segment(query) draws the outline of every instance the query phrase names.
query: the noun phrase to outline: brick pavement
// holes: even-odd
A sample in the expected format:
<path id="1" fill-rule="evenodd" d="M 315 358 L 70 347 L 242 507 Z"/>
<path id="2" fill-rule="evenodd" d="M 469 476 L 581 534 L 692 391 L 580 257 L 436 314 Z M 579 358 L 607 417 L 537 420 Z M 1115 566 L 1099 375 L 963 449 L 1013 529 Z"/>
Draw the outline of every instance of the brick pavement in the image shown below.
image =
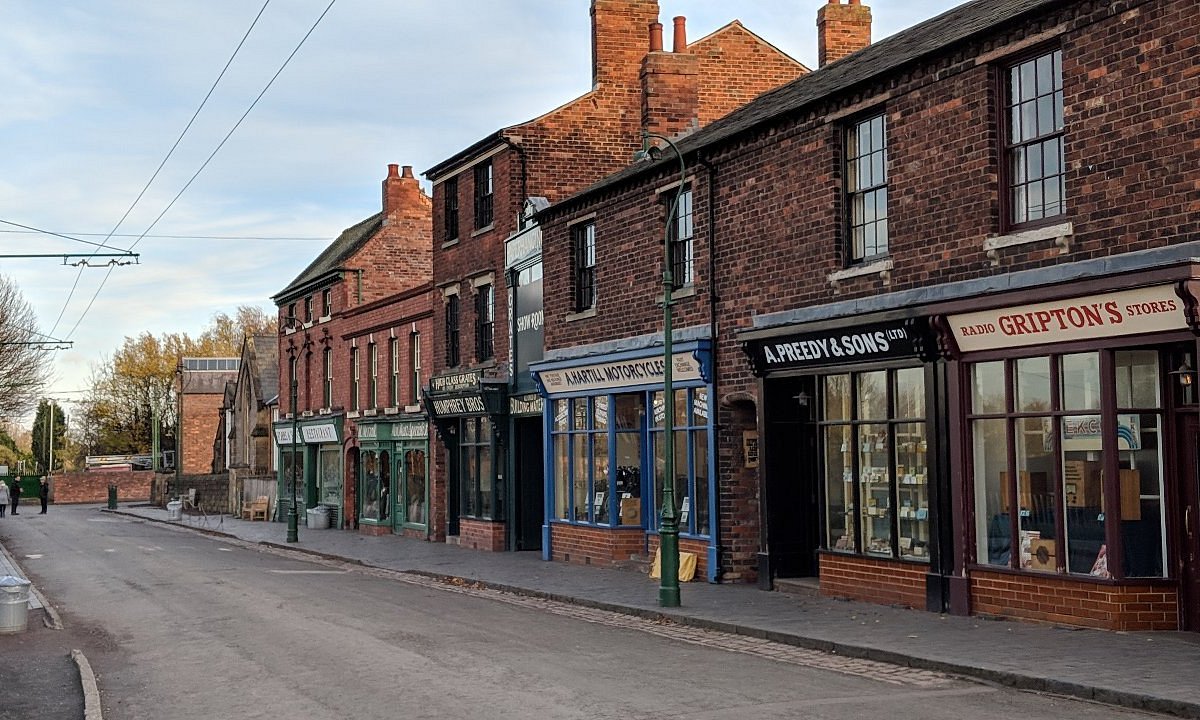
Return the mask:
<path id="1" fill-rule="evenodd" d="M 724 633 L 724 637 L 701 634 L 702 643 L 744 653 L 756 639 L 773 642 L 772 651 L 787 654 L 778 646 L 835 653 L 844 658 L 884 662 L 929 671 L 930 683 L 941 673 L 960 674 L 1023 689 L 1049 692 L 1200 719 L 1200 635 L 1188 633 L 1119 633 L 945 615 L 809 596 L 762 591 L 753 586 L 686 583 L 682 589 L 682 608 L 666 610 L 657 607 L 657 582 L 631 571 L 541 561 L 537 553 L 489 553 L 395 536 L 364 536 L 351 531 L 299 529 L 299 544 L 285 544 L 286 528 L 282 523 L 248 522 L 225 516 L 213 518 L 185 517 L 182 525 L 284 550 L 292 550 L 394 572 L 446 580 L 481 588 Z M 165 523 L 166 511 L 156 507 L 123 507 L 116 512 Z"/>

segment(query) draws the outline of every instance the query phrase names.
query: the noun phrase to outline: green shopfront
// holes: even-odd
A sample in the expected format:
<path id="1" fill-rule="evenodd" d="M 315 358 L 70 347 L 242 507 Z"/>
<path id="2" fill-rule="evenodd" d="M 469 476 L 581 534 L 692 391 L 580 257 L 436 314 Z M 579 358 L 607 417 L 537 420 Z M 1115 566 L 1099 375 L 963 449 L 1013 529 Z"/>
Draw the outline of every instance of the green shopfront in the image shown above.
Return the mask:
<path id="1" fill-rule="evenodd" d="M 360 419 L 357 424 L 359 447 L 357 510 L 360 531 L 369 534 L 393 533 L 422 538 L 428 537 L 429 484 L 428 479 L 429 423 L 424 417 L 383 417 Z"/>
<path id="2" fill-rule="evenodd" d="M 289 421 L 281 421 L 274 425 L 275 438 L 280 450 L 278 486 L 278 501 L 275 519 L 281 522 L 286 521 L 293 497 L 292 481 L 296 479 L 295 493 L 297 514 L 304 525 L 306 509 L 322 505 L 329 509 L 331 527 L 344 527 L 344 469 L 342 443 L 344 437 L 343 418 L 336 416 L 298 422 L 295 426 L 299 435 L 299 444 L 293 442 L 293 424 Z"/>

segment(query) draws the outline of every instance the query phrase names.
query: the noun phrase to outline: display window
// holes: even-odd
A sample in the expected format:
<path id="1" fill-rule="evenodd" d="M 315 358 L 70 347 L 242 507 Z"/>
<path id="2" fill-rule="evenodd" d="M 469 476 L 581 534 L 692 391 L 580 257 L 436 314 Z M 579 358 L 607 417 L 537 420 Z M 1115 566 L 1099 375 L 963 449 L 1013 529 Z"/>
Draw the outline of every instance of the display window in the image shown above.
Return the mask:
<path id="1" fill-rule="evenodd" d="M 695 388 L 690 390 L 674 389 L 674 421 L 672 430 L 674 450 L 674 498 L 679 507 L 679 529 L 681 533 L 705 536 L 710 535 L 709 520 L 708 428 L 709 420 L 708 392 L 706 388 Z M 664 454 L 666 442 L 664 430 L 665 412 L 664 392 L 654 392 L 653 397 L 653 423 L 651 435 L 654 450 L 655 484 L 655 505 L 653 515 L 655 528 L 661 515 L 665 462 Z"/>
<path id="2" fill-rule="evenodd" d="M 409 449 L 403 451 L 400 461 L 403 467 L 404 485 L 404 493 L 401 499 L 404 509 L 406 523 L 412 525 L 425 526 L 427 522 L 428 504 L 428 485 L 426 451 L 417 449 Z"/>
<path id="3" fill-rule="evenodd" d="M 975 513 L 976 562 L 1033 572 L 1064 573 L 1097 577 L 1162 577 L 1165 572 L 1166 542 L 1164 516 L 1162 369 L 1157 349 L 1124 349 L 1038 356 L 968 364 L 970 395 L 969 422 Z M 1119 498 L 1105 495 L 1105 468 L 1117 471 Z M 1121 544 L 1121 568 L 1110 566 L 1109 542 L 1115 537 Z"/>
<path id="4" fill-rule="evenodd" d="M 824 482 L 825 548 L 834 551 L 928 562 L 930 549 L 929 482 L 925 368 L 917 367 L 827 375 L 819 378 L 818 388 L 821 396 L 820 443 Z"/>
<path id="5" fill-rule="evenodd" d="M 391 492 L 389 454 L 387 451 L 363 450 L 360 455 L 360 483 L 361 491 L 360 500 L 361 506 L 360 517 L 365 520 L 385 523 L 390 520 L 390 504 Z"/>
<path id="6" fill-rule="evenodd" d="M 493 519 L 495 515 L 495 500 L 492 446 L 493 424 L 488 416 L 461 418 L 461 431 L 458 451 L 460 455 L 459 474 L 460 490 L 462 501 L 462 511 L 465 516 L 483 519 Z"/>

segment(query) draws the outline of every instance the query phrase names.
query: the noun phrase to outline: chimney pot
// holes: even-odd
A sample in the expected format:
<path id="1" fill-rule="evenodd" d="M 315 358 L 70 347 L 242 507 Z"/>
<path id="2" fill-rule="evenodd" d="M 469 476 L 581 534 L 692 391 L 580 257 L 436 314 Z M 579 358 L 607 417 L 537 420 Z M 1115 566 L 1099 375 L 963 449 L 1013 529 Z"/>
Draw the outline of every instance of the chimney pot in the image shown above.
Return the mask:
<path id="1" fill-rule="evenodd" d="M 686 19 L 684 16 L 677 16 L 672 20 L 674 21 L 673 44 L 673 52 L 679 53 L 686 52 L 687 45 L 686 36 L 686 27 L 685 29 Z"/>
<path id="2" fill-rule="evenodd" d="M 650 43 L 649 48 L 649 52 L 659 52 L 663 50 L 663 25 L 659 22 L 650 23 L 649 30 Z"/>
<path id="3" fill-rule="evenodd" d="M 398 176 L 398 172 L 399 164 L 388 164 L 388 177 L 393 178 Z"/>
<path id="4" fill-rule="evenodd" d="M 413 171 L 411 165 L 404 165 L 403 168 L 402 177 L 408 179 L 413 179 Z"/>

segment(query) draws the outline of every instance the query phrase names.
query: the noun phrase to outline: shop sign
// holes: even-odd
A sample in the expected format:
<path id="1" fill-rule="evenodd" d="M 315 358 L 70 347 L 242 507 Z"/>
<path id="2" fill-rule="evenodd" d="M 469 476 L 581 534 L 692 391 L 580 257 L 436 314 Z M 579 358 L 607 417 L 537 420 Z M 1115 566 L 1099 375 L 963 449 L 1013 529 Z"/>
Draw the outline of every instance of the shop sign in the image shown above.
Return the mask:
<path id="1" fill-rule="evenodd" d="M 418 422 L 413 422 L 397 423 L 392 426 L 392 432 L 393 438 L 400 439 L 427 439 L 429 434 L 428 429 L 428 423 L 423 420 Z"/>
<path id="2" fill-rule="evenodd" d="M 966 352 L 1085 340 L 1187 329 L 1182 303 L 1171 284 L 1037 304 L 1003 308 L 951 316 L 948 320 L 960 350 Z"/>
<path id="3" fill-rule="evenodd" d="M 926 327 L 923 320 L 908 319 L 805 334 L 763 341 L 754 351 L 756 365 L 764 371 L 841 363 L 857 363 L 916 356 L 922 354 L 929 342 L 922 329 Z"/>
<path id="4" fill-rule="evenodd" d="M 305 443 L 322 443 L 339 442 L 336 426 L 331 423 L 306 425 L 300 427 L 301 437 Z"/>
<path id="5" fill-rule="evenodd" d="M 435 415 L 440 417 L 466 415 L 480 415 L 488 412 L 482 395 L 467 395 L 463 396 L 431 399 Z"/>
<path id="6" fill-rule="evenodd" d="M 529 396 L 510 397 L 510 414 L 515 415 L 542 415 L 544 407 L 544 401 L 542 397 L 538 395 L 527 395 Z"/>
<path id="7" fill-rule="evenodd" d="M 747 430 L 742 432 L 743 438 L 743 446 L 744 468 L 757 468 L 759 465 L 759 438 L 757 430 Z"/>
<path id="8" fill-rule="evenodd" d="M 544 332 L 543 281 L 539 279 L 514 288 L 513 313 L 513 338 L 514 374 L 515 378 L 526 378 L 529 371 L 529 365 L 542 360 L 544 353 Z"/>
<path id="9" fill-rule="evenodd" d="M 480 390 L 482 379 L 482 371 L 477 370 L 434 377 L 430 379 L 430 394 L 445 394 Z"/>
<path id="10" fill-rule="evenodd" d="M 360 440 L 373 440 L 378 438 L 378 426 L 375 424 L 365 424 L 358 427 L 358 435 Z"/>
<path id="11" fill-rule="evenodd" d="M 632 360 L 612 362 L 572 368 L 538 371 L 537 374 L 547 393 L 551 394 L 608 389 L 619 387 L 662 384 L 665 364 L 662 356 Z M 699 364 L 691 352 L 673 354 L 672 361 L 673 381 L 678 382 L 701 380 L 702 376 Z"/>
<path id="12" fill-rule="evenodd" d="M 276 439 L 276 443 L 280 445 L 289 445 L 293 444 L 293 434 L 292 427 L 278 427 L 274 430 Z"/>
<path id="13" fill-rule="evenodd" d="M 507 240 L 505 244 L 506 268 L 511 268 L 525 260 L 541 254 L 542 246 L 542 233 L 539 226 L 533 226 L 526 231 Z"/>
<path id="14" fill-rule="evenodd" d="M 1087 415 L 1085 416 L 1070 416 L 1062 418 L 1062 450 L 1067 451 L 1102 451 L 1102 434 L 1101 415 Z M 1122 414 L 1117 416 L 1117 450 L 1122 451 L 1141 450 L 1140 423 L 1139 416 L 1135 414 Z M 1047 432 L 1045 443 L 1046 449 L 1050 451 L 1053 447 L 1051 435 Z"/>

